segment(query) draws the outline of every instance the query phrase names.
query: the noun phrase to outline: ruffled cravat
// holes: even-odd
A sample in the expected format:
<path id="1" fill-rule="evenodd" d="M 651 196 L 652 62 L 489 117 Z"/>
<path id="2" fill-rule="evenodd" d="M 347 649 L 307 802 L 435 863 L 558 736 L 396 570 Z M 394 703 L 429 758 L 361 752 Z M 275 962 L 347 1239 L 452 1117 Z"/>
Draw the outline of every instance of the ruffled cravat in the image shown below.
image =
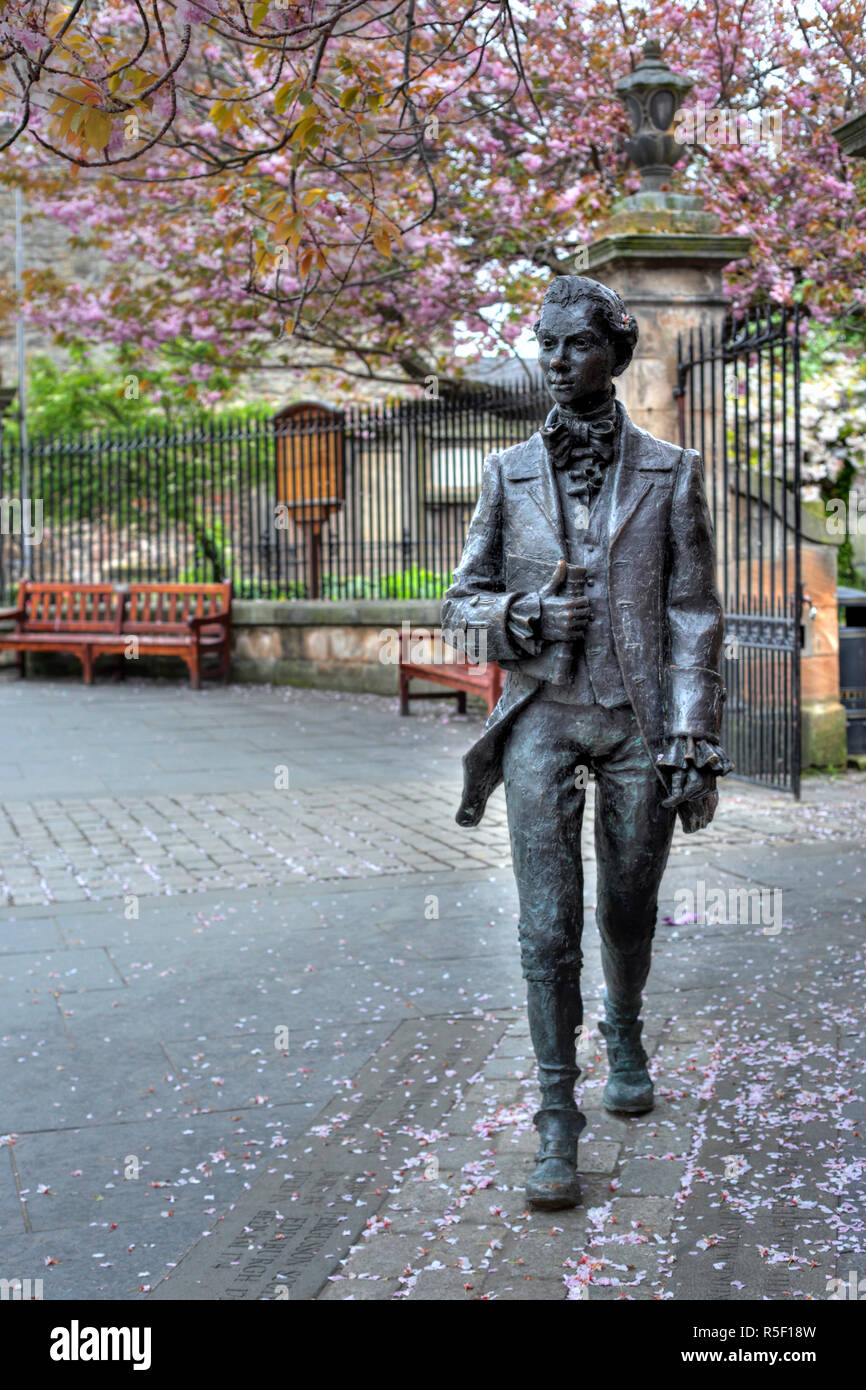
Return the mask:
<path id="1" fill-rule="evenodd" d="M 583 415 L 567 415 L 557 408 L 550 422 L 541 429 L 541 436 L 555 469 L 568 471 L 566 490 L 568 495 L 577 497 L 588 506 L 600 490 L 606 467 L 613 461 L 616 421 L 614 397 L 606 401 L 590 413 Z"/>

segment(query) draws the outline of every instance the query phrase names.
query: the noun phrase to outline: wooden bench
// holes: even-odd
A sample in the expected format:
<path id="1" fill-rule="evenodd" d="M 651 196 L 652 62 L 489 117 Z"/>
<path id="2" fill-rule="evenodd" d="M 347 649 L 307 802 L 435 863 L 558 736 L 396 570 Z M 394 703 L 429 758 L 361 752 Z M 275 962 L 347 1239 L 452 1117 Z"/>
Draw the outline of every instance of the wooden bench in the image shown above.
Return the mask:
<path id="1" fill-rule="evenodd" d="M 24 580 L 19 585 L 15 609 L 0 610 L 0 620 L 14 619 L 14 631 L 0 634 L 0 650 L 16 650 L 21 675 L 26 675 L 25 660 L 27 651 L 69 652 L 82 662 L 84 684 L 92 685 L 94 662 L 99 655 L 137 656 L 143 651 L 179 656 L 188 666 L 192 688 L 199 689 L 206 657 L 217 657 L 217 673 L 229 680 L 231 583 L 207 584 L 170 584 L 159 582 L 123 586 L 108 584 L 78 584 Z"/>
<path id="2" fill-rule="evenodd" d="M 69 653 L 77 657 L 82 663 L 85 684 L 92 684 L 94 658 L 102 653 L 123 652 L 122 624 L 124 607 L 124 594 L 111 584 L 74 584 L 22 581 L 18 588 L 16 608 L 0 611 L 0 619 L 15 619 L 14 631 L 0 634 L 0 650 L 16 650 L 19 671 L 25 675 L 25 659 L 27 651 L 53 651 Z"/>
<path id="3" fill-rule="evenodd" d="M 195 584 L 150 582 L 128 584 L 122 631 L 127 640 L 137 639 L 138 650 L 179 657 L 188 665 L 192 689 L 200 689 L 205 657 L 216 659 L 215 673 L 227 682 L 230 676 L 231 583 Z"/>
<path id="4" fill-rule="evenodd" d="M 488 713 L 492 712 L 502 693 L 504 673 L 496 663 L 470 663 L 457 657 L 452 648 L 445 647 L 440 636 L 434 636 L 425 629 L 423 633 L 402 631 L 400 643 L 399 680 L 400 714 L 409 715 L 409 701 L 421 699 L 453 698 L 456 692 L 458 713 L 466 713 L 466 693 L 477 694 L 486 700 Z M 410 692 L 410 681 L 414 679 L 422 679 L 450 688 L 439 692 Z M 419 643 L 423 646 L 420 656 L 418 650 Z"/>

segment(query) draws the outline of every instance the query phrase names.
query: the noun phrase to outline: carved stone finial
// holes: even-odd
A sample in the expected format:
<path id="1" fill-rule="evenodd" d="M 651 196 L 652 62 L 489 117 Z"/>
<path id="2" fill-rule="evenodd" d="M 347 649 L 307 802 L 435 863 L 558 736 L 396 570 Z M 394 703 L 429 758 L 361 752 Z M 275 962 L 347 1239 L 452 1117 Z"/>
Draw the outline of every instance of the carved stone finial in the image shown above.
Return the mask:
<path id="1" fill-rule="evenodd" d="M 650 39 L 644 46 L 643 57 L 634 70 L 617 82 L 615 90 L 628 111 L 632 126 L 632 138 L 626 142 L 627 153 L 642 174 L 641 193 L 659 193 L 670 182 L 674 166 L 687 153 L 684 145 L 675 139 L 672 130 L 675 114 L 683 98 L 693 87 L 693 80 L 673 72 L 662 59 L 660 42 Z"/>

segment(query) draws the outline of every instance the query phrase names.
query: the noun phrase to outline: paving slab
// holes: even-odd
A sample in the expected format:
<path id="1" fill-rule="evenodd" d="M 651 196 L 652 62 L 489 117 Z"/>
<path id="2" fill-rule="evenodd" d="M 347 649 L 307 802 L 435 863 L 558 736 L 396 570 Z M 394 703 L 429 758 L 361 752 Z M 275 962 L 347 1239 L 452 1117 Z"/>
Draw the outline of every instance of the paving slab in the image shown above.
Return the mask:
<path id="1" fill-rule="evenodd" d="M 479 1066 L 506 1026 L 495 1020 L 453 1019 L 402 1023 L 357 1077 L 350 1093 L 327 1106 L 306 1142 L 281 1158 L 277 1171 L 252 1185 L 252 1191 L 228 1213 L 209 1237 L 196 1244 L 176 1270 L 157 1285 L 151 1296 L 160 1299 L 243 1299 L 310 1298 L 318 1292 L 345 1253 L 376 1216 L 394 1163 L 417 1162 L 417 1151 L 442 1114 L 441 1094 L 452 1095 L 447 1073 L 462 1067 L 464 1076 Z"/>

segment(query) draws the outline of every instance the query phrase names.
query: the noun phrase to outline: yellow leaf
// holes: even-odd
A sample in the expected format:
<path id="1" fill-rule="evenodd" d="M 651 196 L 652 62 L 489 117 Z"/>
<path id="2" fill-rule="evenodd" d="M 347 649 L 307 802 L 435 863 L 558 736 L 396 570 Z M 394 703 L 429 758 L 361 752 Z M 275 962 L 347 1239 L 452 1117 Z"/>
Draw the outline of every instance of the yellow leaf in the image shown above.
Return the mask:
<path id="1" fill-rule="evenodd" d="M 321 189 L 311 189 L 301 195 L 299 201 L 301 205 L 307 207 L 312 206 L 323 197 L 325 196 L 325 190 Z"/>
<path id="2" fill-rule="evenodd" d="M 110 116 L 106 113 L 99 110 L 92 110 L 87 117 L 85 127 L 85 133 L 87 140 L 91 147 L 99 151 L 105 150 L 111 137 L 112 123 Z"/>
<path id="3" fill-rule="evenodd" d="M 315 122 L 317 117 L 312 113 L 303 116 L 297 123 L 294 128 L 291 138 L 294 141 L 303 144 L 304 135 Z"/>
<path id="4" fill-rule="evenodd" d="M 383 228 L 378 228 L 372 233 L 372 238 L 375 249 L 389 261 L 391 258 L 391 239 L 388 232 Z"/>
<path id="5" fill-rule="evenodd" d="M 269 0 L 257 0 L 257 3 L 253 6 L 251 23 L 253 28 L 257 28 L 262 24 L 268 13 L 270 6 Z"/>
<path id="6" fill-rule="evenodd" d="M 76 122 L 81 114 L 82 108 L 75 104 L 70 103 L 66 107 L 60 121 L 60 132 L 63 136 L 69 134 L 74 122 Z"/>
<path id="7" fill-rule="evenodd" d="M 53 35 L 57 33 L 65 21 L 69 13 L 69 9 L 63 9 L 50 23 L 47 27 L 49 34 Z"/>
<path id="8" fill-rule="evenodd" d="M 307 247 L 300 256 L 299 265 L 299 274 L 303 277 L 308 275 L 313 263 L 314 253 L 313 247 Z"/>
<path id="9" fill-rule="evenodd" d="M 303 214 L 298 213 L 283 219 L 276 226 L 274 232 L 274 240 L 277 244 L 287 242 L 296 248 L 299 243 L 304 224 Z"/>
<path id="10" fill-rule="evenodd" d="M 94 88 L 80 84 L 74 84 L 62 90 L 61 97 L 67 100 L 91 105 L 95 104 L 97 98 Z"/>
<path id="11" fill-rule="evenodd" d="M 355 85 L 346 89 L 341 96 L 339 103 L 341 109 L 346 110 L 350 108 L 354 103 L 358 95 L 360 90 L 359 86 Z"/>
<path id="12" fill-rule="evenodd" d="M 296 125 L 292 138 L 293 142 L 297 142 L 302 150 L 306 148 L 314 142 L 321 131 L 321 127 L 317 120 L 317 113 L 313 112 L 303 117 Z"/>
<path id="13" fill-rule="evenodd" d="M 233 122 L 235 112 L 234 109 L 221 100 L 213 104 L 210 110 L 210 118 L 216 126 L 218 130 L 223 131 Z"/>
<path id="14" fill-rule="evenodd" d="M 285 206 L 286 200 L 285 194 L 280 192 L 268 199 L 262 204 L 261 211 L 265 217 L 270 218 L 274 216 L 278 210 L 282 210 Z"/>

